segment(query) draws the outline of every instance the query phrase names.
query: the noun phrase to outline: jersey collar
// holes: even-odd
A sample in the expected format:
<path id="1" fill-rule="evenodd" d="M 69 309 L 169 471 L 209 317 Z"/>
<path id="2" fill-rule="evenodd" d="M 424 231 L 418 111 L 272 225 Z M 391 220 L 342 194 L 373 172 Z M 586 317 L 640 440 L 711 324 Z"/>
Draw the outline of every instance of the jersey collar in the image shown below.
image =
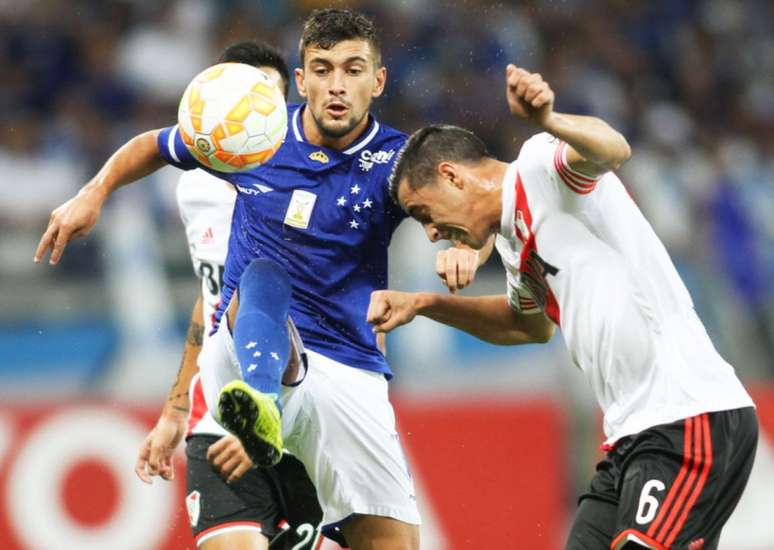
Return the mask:
<path id="1" fill-rule="evenodd" d="M 371 142 L 378 133 L 380 126 L 378 122 L 373 116 L 369 114 L 369 124 L 359 139 L 354 142 L 346 149 L 342 151 L 336 151 L 342 154 L 351 155 L 359 151 Z M 301 122 L 301 111 L 306 108 L 306 104 L 302 104 L 294 111 L 291 124 L 295 139 L 299 142 L 308 143 L 303 132 L 303 126 Z"/>

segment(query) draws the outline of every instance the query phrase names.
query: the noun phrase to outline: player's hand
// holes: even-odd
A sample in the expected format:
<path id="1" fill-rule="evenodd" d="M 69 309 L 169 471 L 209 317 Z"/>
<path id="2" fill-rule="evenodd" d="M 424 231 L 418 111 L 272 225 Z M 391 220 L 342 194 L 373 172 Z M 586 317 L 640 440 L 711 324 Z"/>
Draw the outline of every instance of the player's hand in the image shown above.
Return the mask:
<path id="1" fill-rule="evenodd" d="M 95 191 L 82 190 L 74 197 L 52 211 L 47 228 L 41 238 L 34 256 L 34 262 L 39 263 L 50 248 L 50 252 L 49 265 L 57 265 L 66 246 L 71 240 L 85 235 L 89 233 L 99 217 L 104 199 L 100 194 Z"/>
<path id="2" fill-rule="evenodd" d="M 389 290 L 381 290 L 372 292 L 366 320 L 373 325 L 373 333 L 386 333 L 413 320 L 417 313 L 416 294 Z"/>
<path id="3" fill-rule="evenodd" d="M 480 262 L 480 256 L 478 251 L 461 245 L 438 251 L 436 258 L 436 273 L 441 279 L 444 285 L 453 293 L 466 287 L 473 281 Z"/>
<path id="4" fill-rule="evenodd" d="M 253 465 L 253 463 L 246 453 L 239 439 L 232 435 L 226 435 L 210 446 L 207 452 L 207 459 L 216 470 L 227 483 L 231 483 L 237 480 L 249 470 Z"/>
<path id="5" fill-rule="evenodd" d="M 173 453 L 175 449 L 182 439 L 186 431 L 186 417 L 182 415 L 162 415 L 155 426 L 144 440 L 139 452 L 135 467 L 135 473 L 144 483 L 152 484 L 152 476 L 159 476 L 168 481 L 174 479 Z"/>
<path id="6" fill-rule="evenodd" d="M 532 122 L 543 127 L 553 111 L 554 93 L 539 73 L 531 73 L 510 63 L 506 68 L 506 95 L 511 113 L 519 117 Z"/>

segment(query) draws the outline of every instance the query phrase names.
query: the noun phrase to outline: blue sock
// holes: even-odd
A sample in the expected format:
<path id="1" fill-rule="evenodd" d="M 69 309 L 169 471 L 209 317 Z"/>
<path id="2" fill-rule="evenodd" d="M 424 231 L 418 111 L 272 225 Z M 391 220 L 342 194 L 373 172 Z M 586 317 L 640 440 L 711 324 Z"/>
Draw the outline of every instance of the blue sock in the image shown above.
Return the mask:
<path id="1" fill-rule="evenodd" d="M 282 376 L 290 356 L 290 344 L 287 323 L 291 289 L 289 277 L 285 269 L 275 262 L 263 259 L 255 259 L 250 263 L 241 276 L 239 288 L 239 307 L 233 331 L 236 353 L 244 380 L 252 387 L 263 393 L 279 395 Z"/>

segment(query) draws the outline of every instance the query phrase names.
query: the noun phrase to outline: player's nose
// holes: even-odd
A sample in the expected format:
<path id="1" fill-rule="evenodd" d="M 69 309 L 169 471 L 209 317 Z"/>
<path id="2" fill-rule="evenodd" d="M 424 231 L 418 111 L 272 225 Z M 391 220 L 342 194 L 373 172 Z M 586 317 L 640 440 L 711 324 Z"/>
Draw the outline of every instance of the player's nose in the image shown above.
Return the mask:
<path id="1" fill-rule="evenodd" d="M 332 75 L 331 82 L 330 81 L 331 86 L 329 90 L 331 94 L 336 95 L 342 95 L 346 92 L 345 85 L 345 75 L 344 71 L 338 70 L 334 70 Z"/>
<path id="2" fill-rule="evenodd" d="M 440 233 L 436 227 L 432 224 L 423 224 L 423 227 L 429 240 L 432 242 L 437 242 L 441 237 Z"/>

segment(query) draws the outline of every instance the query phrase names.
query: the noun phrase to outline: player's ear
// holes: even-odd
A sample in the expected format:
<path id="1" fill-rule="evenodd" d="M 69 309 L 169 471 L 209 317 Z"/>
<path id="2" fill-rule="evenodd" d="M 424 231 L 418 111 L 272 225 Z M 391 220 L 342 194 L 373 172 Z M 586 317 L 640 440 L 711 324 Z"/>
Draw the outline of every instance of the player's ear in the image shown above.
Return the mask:
<path id="1" fill-rule="evenodd" d="M 294 74 L 296 83 L 296 87 L 298 91 L 300 96 L 306 98 L 307 96 L 305 88 L 304 79 L 304 70 L 301 68 L 294 68 Z"/>
<path id="2" fill-rule="evenodd" d="M 375 70 L 374 88 L 372 93 L 372 97 L 375 98 L 379 97 L 383 92 L 385 87 L 387 74 L 387 70 L 385 66 L 380 66 Z"/>
<path id="3" fill-rule="evenodd" d="M 443 161 L 438 164 L 437 172 L 441 180 L 461 190 L 464 186 L 459 168 L 456 164 L 448 161 Z"/>

